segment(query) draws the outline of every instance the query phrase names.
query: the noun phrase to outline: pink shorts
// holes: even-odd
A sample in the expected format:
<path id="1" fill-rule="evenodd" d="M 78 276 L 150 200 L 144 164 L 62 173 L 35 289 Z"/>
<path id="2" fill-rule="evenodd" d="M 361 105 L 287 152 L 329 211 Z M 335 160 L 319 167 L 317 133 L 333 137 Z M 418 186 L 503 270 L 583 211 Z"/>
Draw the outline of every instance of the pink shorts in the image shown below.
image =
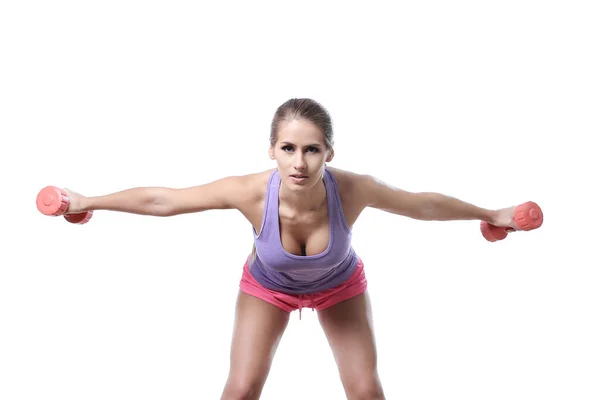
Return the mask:
<path id="1" fill-rule="evenodd" d="M 297 295 L 282 293 L 268 289 L 260 285 L 253 277 L 250 273 L 248 263 L 244 264 L 242 277 L 240 283 L 241 290 L 245 293 L 261 299 L 282 309 L 290 313 L 298 308 L 300 320 L 302 307 L 308 307 L 313 309 L 322 310 L 363 293 L 367 287 L 367 281 L 365 276 L 363 263 L 360 259 L 352 275 L 343 283 L 335 287 L 311 294 L 303 294 Z"/>

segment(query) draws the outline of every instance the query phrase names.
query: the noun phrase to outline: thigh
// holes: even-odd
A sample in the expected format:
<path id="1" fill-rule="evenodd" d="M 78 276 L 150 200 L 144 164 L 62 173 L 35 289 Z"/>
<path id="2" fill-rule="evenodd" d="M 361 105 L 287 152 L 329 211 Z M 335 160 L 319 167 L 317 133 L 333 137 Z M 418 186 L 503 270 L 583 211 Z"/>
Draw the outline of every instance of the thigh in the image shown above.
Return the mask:
<path id="1" fill-rule="evenodd" d="M 268 375 L 276 349 L 284 332 L 289 320 L 289 313 L 263 300 L 240 291 L 237 299 L 235 320 L 231 348 L 229 376 L 224 391 L 223 398 L 245 398 L 258 399 Z"/>
<path id="2" fill-rule="evenodd" d="M 368 398 L 383 398 L 383 393 L 377 371 L 377 355 L 370 300 L 367 291 L 323 310 L 319 311 L 319 320 L 333 352 L 344 388 L 349 398 L 360 398 L 368 394 Z"/>

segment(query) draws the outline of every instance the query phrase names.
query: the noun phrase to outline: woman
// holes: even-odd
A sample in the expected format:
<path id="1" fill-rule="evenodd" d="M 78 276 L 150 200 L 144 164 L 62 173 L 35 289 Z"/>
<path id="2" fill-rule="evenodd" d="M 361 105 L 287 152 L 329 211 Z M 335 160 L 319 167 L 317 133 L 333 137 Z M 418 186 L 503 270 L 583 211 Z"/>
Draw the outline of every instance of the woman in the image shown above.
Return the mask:
<path id="1" fill-rule="evenodd" d="M 291 99 L 278 108 L 272 120 L 269 155 L 278 164 L 276 169 L 240 176 L 232 176 L 194 187 L 179 189 L 156 187 L 134 188 L 103 196 L 88 197 L 66 190 L 71 199 L 68 213 L 96 210 L 109 210 L 156 216 L 168 216 L 217 209 L 237 209 L 247 218 L 254 230 L 254 249 L 244 265 L 236 308 L 236 315 L 231 349 L 229 374 L 221 399 L 258 399 L 269 372 L 273 356 L 288 322 L 291 311 L 308 307 L 318 310 L 318 318 L 333 352 L 347 397 L 351 399 L 385 399 L 378 374 L 376 353 L 366 281 L 362 262 L 351 246 L 352 227 L 363 210 L 370 207 L 420 220 L 480 220 L 518 230 L 513 220 L 513 207 L 499 210 L 487 210 L 438 193 L 413 193 L 389 186 L 373 177 L 325 166 L 334 158 L 332 124 L 328 112 L 318 103 L 310 99 Z"/>

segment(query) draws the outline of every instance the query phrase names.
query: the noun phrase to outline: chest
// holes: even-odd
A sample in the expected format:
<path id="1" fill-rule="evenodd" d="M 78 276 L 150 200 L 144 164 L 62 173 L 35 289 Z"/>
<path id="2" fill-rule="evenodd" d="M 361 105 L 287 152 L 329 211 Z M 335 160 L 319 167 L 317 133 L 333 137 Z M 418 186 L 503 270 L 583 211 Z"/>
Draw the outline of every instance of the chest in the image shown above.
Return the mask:
<path id="1" fill-rule="evenodd" d="M 283 206 L 279 206 L 279 234 L 282 246 L 289 253 L 301 256 L 307 256 L 316 255 L 324 252 L 328 248 L 330 240 L 331 230 L 330 218 L 327 203 L 317 210 L 309 212 L 298 213 Z"/>

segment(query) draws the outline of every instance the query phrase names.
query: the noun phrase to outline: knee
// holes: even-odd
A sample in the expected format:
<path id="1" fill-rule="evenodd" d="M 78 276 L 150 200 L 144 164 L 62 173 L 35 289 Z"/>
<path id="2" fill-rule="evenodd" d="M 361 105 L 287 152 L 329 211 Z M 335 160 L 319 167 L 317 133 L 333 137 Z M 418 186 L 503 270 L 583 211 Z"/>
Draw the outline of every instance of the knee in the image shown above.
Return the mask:
<path id="1" fill-rule="evenodd" d="M 353 379 L 347 386 L 346 389 L 348 399 L 357 400 L 385 400 L 385 398 L 381 384 L 378 378 L 374 377 L 361 377 Z"/>
<path id="2" fill-rule="evenodd" d="M 262 388 L 262 382 L 254 379 L 229 379 L 226 384 L 222 395 L 221 400 L 250 400 L 259 399 Z"/>

